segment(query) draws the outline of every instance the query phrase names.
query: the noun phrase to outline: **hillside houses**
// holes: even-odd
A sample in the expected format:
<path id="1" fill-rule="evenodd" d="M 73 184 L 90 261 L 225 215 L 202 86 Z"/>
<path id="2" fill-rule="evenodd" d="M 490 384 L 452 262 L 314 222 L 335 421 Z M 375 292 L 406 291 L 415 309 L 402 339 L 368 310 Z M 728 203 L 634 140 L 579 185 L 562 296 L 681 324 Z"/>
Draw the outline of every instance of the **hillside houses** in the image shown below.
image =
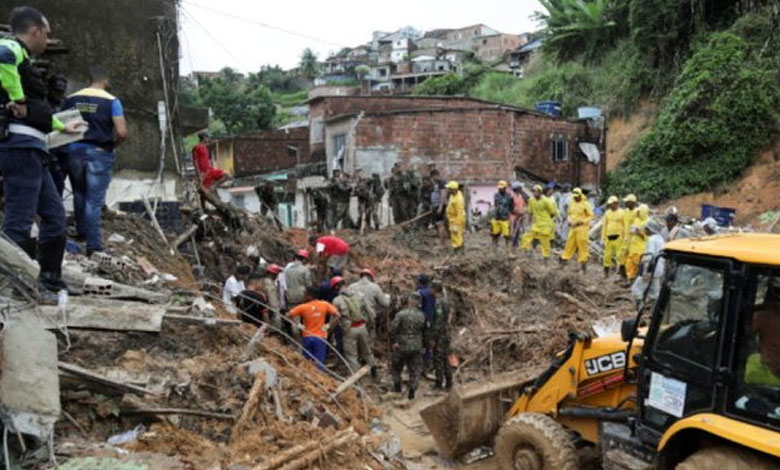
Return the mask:
<path id="1" fill-rule="evenodd" d="M 322 67 L 322 72 L 315 82 L 317 85 L 336 84 L 355 84 L 359 79 L 364 90 L 371 92 L 403 94 L 408 92 L 429 78 L 450 73 L 460 73 L 464 60 L 475 59 L 500 71 L 511 72 L 509 58 L 533 39 L 530 34 L 506 34 L 482 24 L 478 24 L 456 29 L 438 29 L 423 33 L 407 26 L 394 32 L 374 32 L 370 42 L 353 48 L 346 48 L 326 59 Z M 361 66 L 368 66 L 370 72 L 359 77 L 355 70 Z"/>

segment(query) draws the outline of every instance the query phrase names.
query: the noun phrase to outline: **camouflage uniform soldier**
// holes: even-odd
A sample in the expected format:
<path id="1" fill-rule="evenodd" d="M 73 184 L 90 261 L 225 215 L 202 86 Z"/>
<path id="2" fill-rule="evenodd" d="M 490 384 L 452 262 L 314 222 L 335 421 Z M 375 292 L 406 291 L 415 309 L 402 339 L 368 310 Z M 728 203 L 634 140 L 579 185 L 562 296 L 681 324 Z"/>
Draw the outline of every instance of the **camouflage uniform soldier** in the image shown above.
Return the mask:
<path id="1" fill-rule="evenodd" d="M 371 219 L 373 220 L 375 229 L 379 231 L 380 225 L 380 219 L 379 217 L 381 204 L 385 191 L 378 173 L 373 173 L 369 186 L 374 196 L 371 211 Z"/>
<path id="2" fill-rule="evenodd" d="M 277 216 L 278 206 L 278 199 L 274 185 L 270 182 L 266 182 L 261 185 L 255 187 L 254 190 L 258 197 L 261 203 L 260 213 L 263 215 L 268 216 L 269 213 L 279 228 L 282 228 Z"/>
<path id="3" fill-rule="evenodd" d="M 394 223 L 398 224 L 406 221 L 403 200 L 403 175 L 401 172 L 400 165 L 396 163 L 393 167 L 391 176 L 387 179 L 386 184 L 389 191 L 389 200 L 392 210 Z"/>
<path id="4" fill-rule="evenodd" d="M 332 212 L 331 220 L 329 224 L 331 228 L 337 228 L 340 221 L 344 229 L 352 227 L 352 222 L 349 213 L 349 205 L 351 194 L 351 188 L 349 183 L 339 169 L 334 169 L 332 177 L 327 186 Z"/>
<path id="5" fill-rule="evenodd" d="M 377 375 L 372 349 L 372 342 L 368 332 L 367 325 L 370 315 L 365 301 L 361 295 L 351 293 L 345 290 L 334 299 L 333 304 L 339 312 L 343 332 L 344 353 L 348 364 L 353 372 L 359 369 L 361 360 L 371 367 L 372 378 L 376 379 Z"/>
<path id="6" fill-rule="evenodd" d="M 371 222 L 371 216 L 374 204 L 374 195 L 370 186 L 370 181 L 362 176 L 362 170 L 359 170 L 358 174 L 356 174 L 356 180 L 354 184 L 354 191 L 358 201 L 358 228 L 362 228 L 364 221 L 366 227 L 370 228 Z"/>
<path id="7" fill-rule="evenodd" d="M 422 357 L 425 341 L 425 327 L 426 321 L 423 312 L 418 308 L 421 298 L 418 292 L 409 295 L 406 308 L 397 313 L 391 325 L 391 333 L 394 343 L 394 349 L 391 366 L 394 390 L 397 394 L 401 392 L 401 374 L 406 365 L 410 381 L 408 393 L 408 399 L 413 399 L 419 382 Z"/>
<path id="8" fill-rule="evenodd" d="M 449 363 L 450 345 L 450 334 L 449 330 L 450 308 L 449 303 L 444 293 L 442 284 L 438 281 L 434 281 L 432 285 L 436 299 L 436 303 L 434 313 L 434 318 L 431 333 L 433 344 L 433 361 L 436 379 L 434 388 L 439 389 L 444 388 L 449 390 L 452 386 L 452 371 Z"/>
<path id="9" fill-rule="evenodd" d="M 375 274 L 371 269 L 363 269 L 360 273 L 360 280 L 348 286 L 346 290 L 348 292 L 361 295 L 365 301 L 369 312 L 368 322 L 369 330 L 372 339 L 376 336 L 377 324 L 377 318 L 380 313 L 382 308 L 386 308 L 390 306 L 390 299 L 388 295 L 384 293 L 380 286 L 374 282 Z"/>
<path id="10" fill-rule="evenodd" d="M 403 175 L 403 180 L 404 206 L 406 209 L 405 220 L 409 220 L 417 216 L 420 201 L 421 179 L 418 173 L 410 166 Z"/>
<path id="11" fill-rule="evenodd" d="M 328 212 L 328 198 L 323 188 L 308 189 L 308 191 L 315 209 L 317 224 L 322 229 L 329 229 Z"/>

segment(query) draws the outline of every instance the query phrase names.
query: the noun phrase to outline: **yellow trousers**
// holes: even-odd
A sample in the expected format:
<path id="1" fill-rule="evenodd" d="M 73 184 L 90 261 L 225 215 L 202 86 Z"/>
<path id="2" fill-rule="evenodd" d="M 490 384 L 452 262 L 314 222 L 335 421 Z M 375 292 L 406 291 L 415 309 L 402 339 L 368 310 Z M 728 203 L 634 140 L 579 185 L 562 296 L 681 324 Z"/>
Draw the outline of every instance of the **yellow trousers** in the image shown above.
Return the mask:
<path id="1" fill-rule="evenodd" d="M 621 244 L 618 249 L 617 254 L 617 266 L 625 266 L 627 261 L 629 246 L 629 241 L 625 239 L 621 240 Z"/>
<path id="2" fill-rule="evenodd" d="M 452 248 L 455 249 L 462 247 L 464 242 L 463 238 L 465 227 L 460 225 L 450 223 L 449 226 L 450 239 Z"/>
<path id="3" fill-rule="evenodd" d="M 570 228 L 562 256 L 563 260 L 567 261 L 572 258 L 575 252 L 578 252 L 578 263 L 586 263 L 589 259 L 589 251 L 588 236 L 589 228 L 586 224 L 575 228 Z"/>
<path id="4" fill-rule="evenodd" d="M 534 240 L 538 240 L 543 258 L 549 258 L 551 253 L 551 242 L 552 234 L 546 234 L 529 230 L 522 236 L 522 249 L 528 252 L 531 248 Z"/>
<path id="5" fill-rule="evenodd" d="M 625 267 L 626 271 L 626 275 L 629 281 L 633 281 L 637 277 L 639 273 L 639 269 L 642 256 L 642 253 L 633 254 L 635 253 L 630 253 L 627 255 Z"/>
<path id="6" fill-rule="evenodd" d="M 510 238 L 510 224 L 509 220 L 505 220 L 491 219 L 491 236 L 502 236 L 505 238 Z"/>
<path id="7" fill-rule="evenodd" d="M 603 267 L 613 267 L 613 261 L 619 266 L 621 265 L 620 260 L 620 251 L 622 247 L 623 243 L 622 237 L 614 240 L 607 239 L 604 244 Z"/>

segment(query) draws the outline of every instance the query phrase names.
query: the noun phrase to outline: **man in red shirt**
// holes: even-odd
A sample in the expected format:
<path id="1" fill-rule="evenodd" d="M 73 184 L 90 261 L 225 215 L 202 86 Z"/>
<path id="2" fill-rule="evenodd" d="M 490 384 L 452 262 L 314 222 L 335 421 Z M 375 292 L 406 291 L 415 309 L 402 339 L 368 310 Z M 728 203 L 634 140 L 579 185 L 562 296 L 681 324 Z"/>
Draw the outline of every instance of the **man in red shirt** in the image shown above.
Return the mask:
<path id="1" fill-rule="evenodd" d="M 215 183 L 218 185 L 230 178 L 230 174 L 219 169 L 211 166 L 210 154 L 207 145 L 211 140 L 210 134 L 206 131 L 199 133 L 200 142 L 193 147 L 192 153 L 194 166 L 204 189 L 209 190 Z"/>
<path id="2" fill-rule="evenodd" d="M 339 237 L 333 236 L 325 236 L 321 237 L 311 236 L 308 243 L 313 247 L 313 251 L 316 252 L 320 259 L 324 259 L 329 267 L 343 269 L 346 264 L 350 247 L 348 243 Z"/>
<path id="3" fill-rule="evenodd" d="M 307 359 L 314 361 L 320 370 L 325 370 L 325 363 L 327 356 L 327 333 L 330 327 L 329 319 L 340 316 L 338 310 L 330 303 L 316 299 L 319 292 L 318 288 L 314 286 L 309 286 L 306 291 L 304 298 L 304 302 L 288 312 L 288 317 L 292 319 L 297 317 L 301 318 L 302 324 L 295 323 L 302 331 L 302 341 Z"/>

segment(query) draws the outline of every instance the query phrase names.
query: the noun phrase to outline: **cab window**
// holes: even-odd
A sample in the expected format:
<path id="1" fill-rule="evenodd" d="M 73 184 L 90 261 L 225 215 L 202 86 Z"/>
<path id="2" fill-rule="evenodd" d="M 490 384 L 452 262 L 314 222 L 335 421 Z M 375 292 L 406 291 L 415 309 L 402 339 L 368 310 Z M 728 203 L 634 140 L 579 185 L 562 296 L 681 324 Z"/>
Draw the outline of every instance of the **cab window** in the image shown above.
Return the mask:
<path id="1" fill-rule="evenodd" d="M 712 267 L 681 263 L 671 265 L 666 282 L 668 292 L 661 322 L 653 350 L 653 358 L 660 364 L 666 364 L 674 368 L 680 362 L 710 369 L 714 367 L 717 357 L 719 337 L 718 326 L 723 309 L 724 271 L 723 267 Z"/>
<path id="2" fill-rule="evenodd" d="M 775 426 L 780 425 L 780 271 L 764 270 L 753 275 L 749 284 L 755 286 L 755 294 L 743 305 L 744 313 L 740 318 L 737 360 L 736 385 L 731 402 L 733 408 L 739 413 L 761 421 L 771 420 Z"/>

